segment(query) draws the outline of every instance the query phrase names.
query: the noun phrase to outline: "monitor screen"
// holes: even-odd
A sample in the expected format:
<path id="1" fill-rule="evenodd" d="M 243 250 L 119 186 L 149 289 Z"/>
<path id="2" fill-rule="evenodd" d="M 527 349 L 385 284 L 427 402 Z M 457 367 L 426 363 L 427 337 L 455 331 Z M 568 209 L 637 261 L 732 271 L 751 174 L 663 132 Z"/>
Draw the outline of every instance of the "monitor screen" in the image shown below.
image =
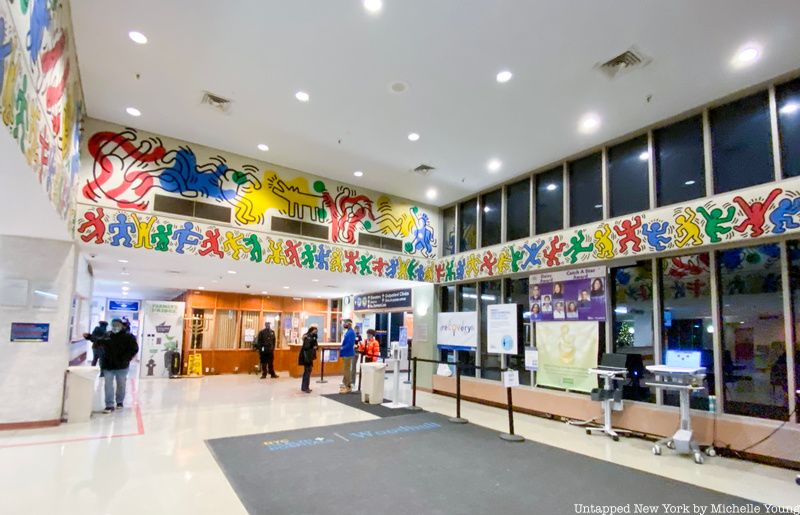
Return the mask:
<path id="1" fill-rule="evenodd" d="M 689 368 L 700 368 L 701 364 L 701 351 L 691 351 L 669 350 L 666 353 L 666 357 L 665 364 L 670 367 Z"/>

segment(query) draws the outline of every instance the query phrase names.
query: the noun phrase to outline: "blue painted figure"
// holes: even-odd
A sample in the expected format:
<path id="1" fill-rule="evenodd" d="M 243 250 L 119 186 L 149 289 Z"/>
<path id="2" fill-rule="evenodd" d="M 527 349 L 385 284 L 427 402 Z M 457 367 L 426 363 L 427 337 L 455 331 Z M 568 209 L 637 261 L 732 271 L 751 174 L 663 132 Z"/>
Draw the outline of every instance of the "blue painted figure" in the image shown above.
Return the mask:
<path id="1" fill-rule="evenodd" d="M 788 229 L 793 229 L 800 228 L 800 224 L 794 221 L 794 216 L 800 214 L 800 198 L 790 199 L 785 197 L 778 204 L 774 210 L 770 213 L 769 218 L 773 226 L 772 232 L 776 234 L 783 234 Z"/>
<path id="2" fill-rule="evenodd" d="M 385 276 L 390 278 L 394 278 L 396 277 L 399 265 L 399 262 L 397 258 L 394 258 L 389 261 L 389 264 L 386 270 Z"/>
<path id="3" fill-rule="evenodd" d="M 47 6 L 48 0 L 34 0 L 33 8 L 31 13 L 30 26 L 27 39 L 28 43 L 27 49 L 30 55 L 31 63 L 36 63 L 43 44 L 45 30 L 49 27 L 51 21 L 50 14 Z"/>
<path id="4" fill-rule="evenodd" d="M 430 256 L 433 251 L 433 246 L 434 236 L 432 228 L 429 222 L 429 218 L 427 214 L 423 213 L 417 220 L 417 223 L 412 232 L 413 236 L 413 252 L 421 251 L 424 256 Z"/>
<path id="5" fill-rule="evenodd" d="M 202 238 L 202 234 L 198 232 L 194 231 L 194 224 L 191 222 L 185 222 L 183 228 L 175 230 L 171 238 L 177 242 L 176 252 L 180 254 L 184 254 L 184 247 L 186 244 L 195 246 L 199 244 Z"/>
<path id="6" fill-rule="evenodd" d="M 181 148 L 175 152 L 172 166 L 161 171 L 158 178 L 161 188 L 166 192 L 177 193 L 189 198 L 206 197 L 221 201 L 234 202 L 237 196 L 237 189 L 223 189 L 222 184 L 229 170 L 228 166 L 221 160 L 217 160 L 216 164 L 206 167 L 212 170 L 200 170 L 197 165 L 197 160 L 193 151 L 187 148 Z"/>
<path id="7" fill-rule="evenodd" d="M 539 253 L 545 244 L 545 240 L 540 240 L 536 243 L 530 244 L 525 243 L 523 246 L 524 250 L 528 253 L 527 259 L 523 262 L 522 269 L 526 269 L 530 266 L 531 267 L 541 265 L 541 260 L 537 258 Z"/>
<path id="8" fill-rule="evenodd" d="M 666 245 L 672 241 L 672 237 L 664 236 L 669 226 L 665 220 L 664 222 L 653 222 L 649 224 L 646 223 L 642 225 L 642 232 L 646 237 L 649 245 L 657 251 L 662 251 L 666 249 Z"/>
<path id="9" fill-rule="evenodd" d="M 133 247 L 131 231 L 135 230 L 135 225 L 131 222 L 129 222 L 126 215 L 122 213 L 116 215 L 117 222 L 108 224 L 109 233 L 112 235 L 111 244 L 113 246 L 120 246 L 120 244 L 125 247 L 129 248 Z"/>
<path id="10" fill-rule="evenodd" d="M 329 270 L 329 258 L 332 251 L 327 247 L 323 244 L 320 244 L 317 252 L 316 259 L 317 268 L 321 270 Z"/>

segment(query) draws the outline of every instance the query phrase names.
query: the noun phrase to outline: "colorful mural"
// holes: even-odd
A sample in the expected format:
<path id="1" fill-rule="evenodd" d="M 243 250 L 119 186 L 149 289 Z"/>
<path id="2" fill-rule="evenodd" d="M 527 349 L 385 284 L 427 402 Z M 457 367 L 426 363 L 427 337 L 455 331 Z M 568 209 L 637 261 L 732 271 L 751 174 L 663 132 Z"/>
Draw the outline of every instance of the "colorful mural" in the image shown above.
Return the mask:
<path id="1" fill-rule="evenodd" d="M 27 0 L 19 2 L 0 0 L 0 118 L 8 129 L 60 215 L 71 224 L 74 207 L 74 188 L 79 168 L 79 141 L 83 104 L 70 22 L 69 3 L 49 0 Z"/>
<path id="2" fill-rule="evenodd" d="M 756 244 L 762 238 L 800 232 L 800 178 L 793 178 L 731 194 L 725 194 L 677 206 L 658 209 L 574 228 L 533 238 L 495 246 L 438 260 L 435 266 L 435 282 L 451 282 L 521 272 L 532 272 L 575 265 L 601 264 L 606 260 L 618 258 L 636 258 L 659 253 L 674 251 L 693 252 L 712 245 L 729 243 Z M 676 258 L 667 274 L 689 274 L 703 264 Z"/>
<path id="3" fill-rule="evenodd" d="M 281 266 L 320 270 L 364 276 L 372 276 L 423 282 L 432 282 L 434 269 L 432 260 L 411 256 L 407 258 L 375 251 L 289 238 L 218 226 L 156 215 L 143 214 L 132 211 L 84 205 L 79 205 L 75 237 L 86 244 L 142 249 L 153 252 L 166 252 Z"/>
<path id="4" fill-rule="evenodd" d="M 81 185 L 81 199 L 106 207 L 152 213 L 154 193 L 222 204 L 231 208 L 231 223 L 240 226 L 256 226 L 261 230 L 268 230 L 270 216 L 275 215 L 328 225 L 330 242 L 357 245 L 359 233 L 377 234 L 401 240 L 403 253 L 428 258 L 436 257 L 437 245 L 434 228 L 438 222 L 438 215 L 403 200 L 354 189 L 350 186 L 261 163 L 255 164 L 237 156 L 219 153 L 205 147 L 195 146 L 92 120 L 87 123 L 87 137 Z"/>

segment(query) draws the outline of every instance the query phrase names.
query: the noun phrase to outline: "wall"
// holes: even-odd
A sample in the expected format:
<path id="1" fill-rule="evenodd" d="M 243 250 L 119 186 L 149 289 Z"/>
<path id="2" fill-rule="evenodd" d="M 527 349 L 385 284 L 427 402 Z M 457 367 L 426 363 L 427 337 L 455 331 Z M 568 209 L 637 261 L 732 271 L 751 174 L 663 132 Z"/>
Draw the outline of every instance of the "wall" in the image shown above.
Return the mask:
<path id="1" fill-rule="evenodd" d="M 413 348 L 413 356 L 426 359 L 438 359 L 438 354 L 436 347 L 436 319 L 438 312 L 438 303 L 436 299 L 436 289 L 433 284 L 414 286 L 412 295 L 413 309 L 414 338 L 412 342 Z M 433 364 L 420 363 L 417 376 L 417 385 L 426 389 L 432 386 L 431 377 L 434 372 Z"/>
<path id="2" fill-rule="evenodd" d="M 24 307 L 0 306 L 0 400 L 0 428 L 8 424 L 36 422 L 40 423 L 55 422 L 60 420 L 64 375 L 70 356 L 69 320 L 75 278 L 76 260 L 75 247 L 73 243 L 11 236 L 0 236 L 0 279 L 28 280 L 27 302 Z M 10 327 L 12 322 L 50 323 L 50 341 L 41 343 L 10 342 Z M 33 292 L 35 290 L 57 295 L 57 301 Z M 36 303 L 53 302 L 52 307 L 36 307 Z"/>
<path id="3" fill-rule="evenodd" d="M 18 144 L 18 148 L 62 219 L 69 221 L 73 218 L 74 192 L 78 169 L 80 125 L 83 107 L 79 73 L 72 35 L 69 0 L 54 2 L 46 0 L 13 1 L 0 0 L 0 118 Z"/>

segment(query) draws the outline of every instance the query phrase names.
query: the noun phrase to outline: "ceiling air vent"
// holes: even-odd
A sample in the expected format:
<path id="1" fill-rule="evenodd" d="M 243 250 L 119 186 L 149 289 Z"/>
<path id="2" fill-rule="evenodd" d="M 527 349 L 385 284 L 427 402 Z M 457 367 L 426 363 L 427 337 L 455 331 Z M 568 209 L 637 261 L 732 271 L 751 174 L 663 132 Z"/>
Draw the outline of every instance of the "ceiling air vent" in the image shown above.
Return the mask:
<path id="1" fill-rule="evenodd" d="M 431 166 L 424 164 L 420 164 L 420 165 L 413 169 L 413 172 L 419 175 L 426 176 L 430 175 L 435 168 Z"/>
<path id="2" fill-rule="evenodd" d="M 645 66 L 650 63 L 652 59 L 644 54 L 634 46 L 622 53 L 612 58 L 605 62 L 597 64 L 596 67 L 598 69 L 609 78 L 613 79 L 620 75 Z"/>
<path id="3" fill-rule="evenodd" d="M 228 111 L 232 102 L 231 100 L 212 93 L 205 91 L 201 103 L 209 106 L 219 111 L 224 113 Z"/>

